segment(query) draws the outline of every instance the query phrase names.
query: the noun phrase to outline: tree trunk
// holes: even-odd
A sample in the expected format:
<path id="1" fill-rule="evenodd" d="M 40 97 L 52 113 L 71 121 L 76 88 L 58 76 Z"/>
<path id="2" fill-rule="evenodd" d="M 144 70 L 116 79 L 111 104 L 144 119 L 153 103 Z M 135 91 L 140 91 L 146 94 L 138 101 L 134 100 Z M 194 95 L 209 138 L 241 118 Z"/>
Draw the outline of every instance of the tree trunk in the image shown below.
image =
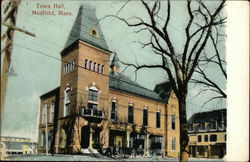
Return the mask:
<path id="1" fill-rule="evenodd" d="M 179 107 L 179 111 L 180 127 L 180 161 L 188 161 L 189 154 L 188 151 L 188 141 L 189 143 L 188 134 L 188 125 L 186 115 L 186 94 L 185 94 L 181 96 L 183 97 L 179 97 L 178 99 Z"/>

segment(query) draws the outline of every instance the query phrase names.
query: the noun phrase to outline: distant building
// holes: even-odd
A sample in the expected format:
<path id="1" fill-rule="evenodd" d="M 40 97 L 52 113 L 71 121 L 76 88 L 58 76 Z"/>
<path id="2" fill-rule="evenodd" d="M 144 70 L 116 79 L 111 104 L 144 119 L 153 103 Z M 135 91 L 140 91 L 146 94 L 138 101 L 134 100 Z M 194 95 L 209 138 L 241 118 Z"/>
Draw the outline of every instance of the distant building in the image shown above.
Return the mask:
<path id="1" fill-rule="evenodd" d="M 1 137 L 0 138 L 1 144 L 0 153 L 3 157 L 8 155 L 9 154 L 36 154 L 37 152 L 37 143 L 33 142 L 28 138 L 12 137 L 3 136 Z"/>
<path id="2" fill-rule="evenodd" d="M 221 110 L 216 110 L 207 112 L 203 112 L 194 114 L 188 121 L 189 125 L 189 132 L 188 130 L 189 138 L 189 148 L 190 156 L 193 157 L 219 158 L 223 158 L 223 157 L 226 153 L 226 117 L 227 119 L 226 113 L 226 109 L 219 109 Z"/>
<path id="3" fill-rule="evenodd" d="M 178 106 L 177 100 L 167 83 L 160 84 L 156 86 L 155 91 L 150 90 L 133 81 L 128 77 L 120 73 L 119 68 L 119 57 L 115 54 L 111 57 L 112 53 L 108 48 L 103 34 L 97 22 L 95 11 L 87 6 L 81 6 L 65 47 L 61 54 L 61 70 L 60 87 L 57 88 L 41 96 L 39 128 L 39 146 L 38 150 L 41 152 L 46 152 L 46 147 L 49 152 L 72 154 L 79 153 L 83 151 L 91 151 L 119 147 L 119 150 L 128 153 L 134 151 L 138 154 L 143 154 L 145 155 L 154 154 L 178 157 L 179 147 L 179 129 Z M 112 60 L 110 64 L 108 60 Z"/>

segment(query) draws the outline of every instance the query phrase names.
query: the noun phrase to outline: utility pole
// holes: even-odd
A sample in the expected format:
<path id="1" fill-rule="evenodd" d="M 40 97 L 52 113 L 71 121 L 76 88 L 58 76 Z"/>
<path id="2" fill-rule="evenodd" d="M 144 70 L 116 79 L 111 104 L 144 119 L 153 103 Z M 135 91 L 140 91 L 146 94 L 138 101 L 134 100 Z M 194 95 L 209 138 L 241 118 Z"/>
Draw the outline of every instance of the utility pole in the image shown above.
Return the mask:
<path id="1" fill-rule="evenodd" d="M 1 31 L 1 41 L 5 41 L 5 45 L 3 49 L 1 49 L 1 56 L 3 52 L 4 53 L 2 69 L 1 74 L 1 95 L 0 122 L 2 119 L 4 104 L 6 93 L 8 78 L 8 74 L 10 67 L 11 61 L 12 47 L 13 49 L 14 32 L 15 30 L 29 35 L 35 37 L 35 34 L 32 33 L 15 26 L 18 7 L 21 1 L 19 0 L 2 0 L 1 3 L 1 8 L 5 16 L 1 21 L 1 25 L 6 26 L 7 28 L 6 32 Z M 4 9 L 4 7 L 6 3 L 6 7 Z"/>
<path id="2" fill-rule="evenodd" d="M 45 118 L 46 131 L 45 129 L 46 133 L 46 156 L 48 156 L 48 125 L 47 127 L 48 122 L 48 118 L 47 115 L 48 117 L 47 110 L 47 102 L 45 105 L 45 112 L 46 120 Z"/>

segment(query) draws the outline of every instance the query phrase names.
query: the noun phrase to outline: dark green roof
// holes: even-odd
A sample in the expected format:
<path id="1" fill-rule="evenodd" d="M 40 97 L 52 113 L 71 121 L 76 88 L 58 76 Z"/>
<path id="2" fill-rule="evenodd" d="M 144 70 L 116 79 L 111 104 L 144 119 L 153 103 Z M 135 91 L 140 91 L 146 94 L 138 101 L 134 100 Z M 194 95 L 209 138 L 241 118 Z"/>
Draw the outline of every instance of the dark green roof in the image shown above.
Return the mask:
<path id="1" fill-rule="evenodd" d="M 197 123 L 204 122 L 215 121 L 219 121 L 223 120 L 225 123 L 227 115 L 226 113 L 226 109 L 218 109 L 220 110 L 215 110 L 211 111 L 203 112 L 193 114 L 188 121 L 188 123 Z"/>
<path id="2" fill-rule="evenodd" d="M 127 76 L 121 74 L 111 73 L 109 75 L 109 88 L 111 88 L 120 91 L 125 92 L 139 96 L 144 97 L 158 101 L 163 102 L 164 102 L 165 104 L 166 100 L 161 98 L 159 94 L 149 89 L 145 88 L 137 83 L 133 81 Z"/>
<path id="3" fill-rule="evenodd" d="M 103 34 L 99 24 L 98 25 L 98 20 L 96 16 L 96 12 L 94 8 L 87 4 L 82 4 L 79 9 L 76 18 L 65 45 L 65 49 L 75 42 L 79 40 L 81 40 L 99 48 L 103 49 L 110 52 L 107 45 Z M 93 37 L 91 34 L 91 30 L 94 29 L 97 31 L 97 37 Z"/>

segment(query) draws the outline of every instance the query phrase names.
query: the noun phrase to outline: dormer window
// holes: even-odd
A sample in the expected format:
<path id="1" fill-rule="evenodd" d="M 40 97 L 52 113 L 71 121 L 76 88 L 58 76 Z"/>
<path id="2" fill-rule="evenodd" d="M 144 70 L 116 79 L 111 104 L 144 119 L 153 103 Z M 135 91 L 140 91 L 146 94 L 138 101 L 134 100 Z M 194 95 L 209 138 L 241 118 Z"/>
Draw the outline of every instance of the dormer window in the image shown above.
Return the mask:
<path id="1" fill-rule="evenodd" d="M 95 28 L 91 28 L 90 33 L 91 36 L 97 38 L 98 38 L 98 34 L 96 29 Z"/>

